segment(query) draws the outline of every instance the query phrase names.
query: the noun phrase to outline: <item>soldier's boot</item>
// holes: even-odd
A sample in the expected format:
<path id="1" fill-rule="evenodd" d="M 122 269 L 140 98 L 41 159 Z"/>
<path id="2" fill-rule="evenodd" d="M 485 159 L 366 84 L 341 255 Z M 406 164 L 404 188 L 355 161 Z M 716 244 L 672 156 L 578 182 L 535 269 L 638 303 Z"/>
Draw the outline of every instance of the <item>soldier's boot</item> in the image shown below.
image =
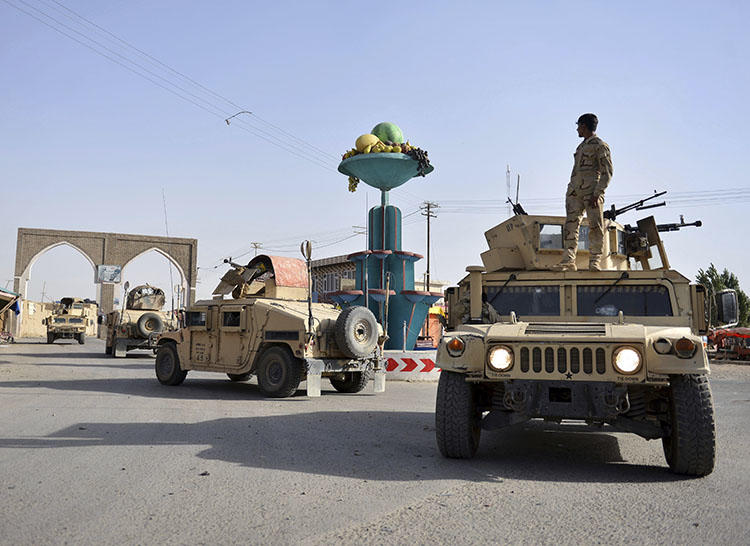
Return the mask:
<path id="1" fill-rule="evenodd" d="M 551 266 L 550 269 L 553 271 L 576 271 L 577 267 L 574 261 L 564 260 L 560 262 Z"/>

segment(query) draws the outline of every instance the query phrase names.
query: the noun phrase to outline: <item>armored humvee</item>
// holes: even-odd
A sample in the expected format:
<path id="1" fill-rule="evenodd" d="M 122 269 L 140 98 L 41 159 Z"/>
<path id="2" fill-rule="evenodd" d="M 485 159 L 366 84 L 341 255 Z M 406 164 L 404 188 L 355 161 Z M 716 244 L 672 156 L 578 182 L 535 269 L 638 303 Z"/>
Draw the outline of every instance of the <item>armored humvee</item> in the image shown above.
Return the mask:
<path id="1" fill-rule="evenodd" d="M 51 316 L 44 319 L 47 329 L 47 343 L 52 344 L 57 339 L 65 338 L 77 340 L 79 344 L 85 344 L 85 334 L 89 319 L 86 315 L 83 300 L 78 298 L 64 297 L 53 308 Z"/>
<path id="2" fill-rule="evenodd" d="M 321 377 L 327 377 L 338 392 L 355 393 L 363 390 L 373 375 L 375 381 L 374 392 L 382 392 L 386 381 L 381 347 L 385 341 L 382 328 L 370 310 L 364 307 L 350 307 L 342 311 L 333 305 L 312 302 L 309 293 L 309 275 L 304 261 L 292 258 L 258 255 L 245 266 L 233 264 L 214 291 L 214 299 L 199 301 L 188 309 L 180 331 L 161 334 L 155 364 L 157 380 L 166 385 L 178 385 L 183 382 L 189 369 L 224 373 L 233 381 L 245 381 L 255 374 L 261 391 L 268 397 L 287 397 L 293 395 L 301 382 L 307 380 L 307 396 L 321 396 Z M 231 291 L 233 299 L 224 299 Z"/>
<path id="3" fill-rule="evenodd" d="M 177 329 L 177 319 L 173 312 L 162 311 L 165 301 L 164 292 L 159 288 L 147 284 L 137 286 L 131 290 L 127 290 L 123 311 L 116 310 L 109 313 L 106 318 L 107 334 L 105 344 L 105 353 L 114 357 L 125 357 L 128 351 L 138 349 L 156 350 L 157 346 L 156 342 L 157 338 L 162 332 Z"/>
<path id="4" fill-rule="evenodd" d="M 555 272 L 550 268 L 561 260 L 564 217 L 528 215 L 522 211 L 485 233 L 490 249 L 482 254 L 483 266 L 467 266 L 468 276 L 446 291 L 448 329 L 439 344 L 436 363 L 442 370 L 436 399 L 436 436 L 440 452 L 448 458 L 470 458 L 478 448 L 481 430 L 498 429 L 536 419 L 562 424 L 578 424 L 605 431 L 634 433 L 646 439 L 661 439 L 668 466 L 676 473 L 699 476 L 709 474 L 715 466 L 715 425 L 707 356 L 700 336 L 708 330 L 706 290 L 670 268 L 659 233 L 701 223 L 657 225 L 652 216 L 639 221 L 637 227 L 624 226 L 611 219 L 605 220 L 604 260 L 601 271 L 588 271 L 587 224 L 582 225 L 578 253 L 579 271 Z M 730 291 L 720 295 L 717 302 L 720 320 L 736 323 L 737 307 L 736 294 Z M 659 268 L 650 267 L 651 249 L 656 246 L 662 262 Z M 640 264 L 640 271 L 631 266 L 631 260 Z"/>

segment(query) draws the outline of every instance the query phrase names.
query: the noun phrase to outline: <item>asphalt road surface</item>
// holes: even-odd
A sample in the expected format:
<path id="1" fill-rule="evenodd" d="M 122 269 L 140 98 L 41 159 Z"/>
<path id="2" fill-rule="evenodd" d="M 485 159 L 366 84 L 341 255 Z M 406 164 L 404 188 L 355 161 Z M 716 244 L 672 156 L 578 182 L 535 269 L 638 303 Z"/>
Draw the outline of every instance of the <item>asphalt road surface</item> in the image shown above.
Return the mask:
<path id="1" fill-rule="evenodd" d="M 332 544 L 456 544 L 523 543 L 748 544 L 750 532 L 750 366 L 726 364 L 713 367 L 712 384 L 717 412 L 719 455 L 716 472 L 703 479 L 684 479 L 668 473 L 660 444 L 629 435 L 541 429 L 538 425 L 484 434 L 478 455 L 470 461 L 443 460 L 436 449 L 433 410 L 437 383 L 388 382 L 385 394 L 341 395 L 325 384 L 322 398 L 264 399 L 254 383 L 232 383 L 219 374 L 191 373 L 181 387 L 162 387 L 154 377 L 152 355 L 131 353 L 126 359 L 105 358 L 102 341 L 89 339 L 84 346 L 63 341 L 48 346 L 40 340 L 25 340 L 0 348 L 0 541 L 4 544 Z"/>

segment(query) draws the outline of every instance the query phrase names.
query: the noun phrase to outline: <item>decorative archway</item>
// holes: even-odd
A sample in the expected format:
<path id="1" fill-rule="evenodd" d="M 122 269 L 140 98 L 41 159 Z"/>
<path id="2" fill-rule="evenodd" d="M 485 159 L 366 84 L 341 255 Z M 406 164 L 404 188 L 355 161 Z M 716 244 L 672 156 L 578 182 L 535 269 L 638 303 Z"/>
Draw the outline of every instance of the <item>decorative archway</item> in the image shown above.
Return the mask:
<path id="1" fill-rule="evenodd" d="M 30 228 L 18 228 L 14 281 L 14 291 L 26 298 L 31 269 L 37 258 L 52 248 L 66 244 L 78 250 L 92 265 L 95 282 L 98 267 L 103 265 L 116 266 L 122 269 L 128 263 L 142 254 L 154 250 L 163 255 L 177 267 L 182 277 L 186 292 L 186 301 L 193 304 L 195 296 L 195 288 L 197 277 L 197 239 L 100 232 L 73 231 Z M 107 313 L 113 309 L 115 285 L 120 283 L 98 282 L 97 298 L 101 311 Z"/>

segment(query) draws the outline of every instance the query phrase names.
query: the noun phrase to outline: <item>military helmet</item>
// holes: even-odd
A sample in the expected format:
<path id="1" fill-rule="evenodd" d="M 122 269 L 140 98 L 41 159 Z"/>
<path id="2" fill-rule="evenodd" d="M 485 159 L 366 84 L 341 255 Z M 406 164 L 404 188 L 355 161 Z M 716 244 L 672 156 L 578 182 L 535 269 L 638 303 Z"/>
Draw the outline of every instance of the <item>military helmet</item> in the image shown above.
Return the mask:
<path id="1" fill-rule="evenodd" d="M 592 132 L 596 130 L 598 123 L 598 119 L 596 115 L 592 113 L 585 113 L 578 118 L 577 123 L 582 124 L 588 128 Z"/>

